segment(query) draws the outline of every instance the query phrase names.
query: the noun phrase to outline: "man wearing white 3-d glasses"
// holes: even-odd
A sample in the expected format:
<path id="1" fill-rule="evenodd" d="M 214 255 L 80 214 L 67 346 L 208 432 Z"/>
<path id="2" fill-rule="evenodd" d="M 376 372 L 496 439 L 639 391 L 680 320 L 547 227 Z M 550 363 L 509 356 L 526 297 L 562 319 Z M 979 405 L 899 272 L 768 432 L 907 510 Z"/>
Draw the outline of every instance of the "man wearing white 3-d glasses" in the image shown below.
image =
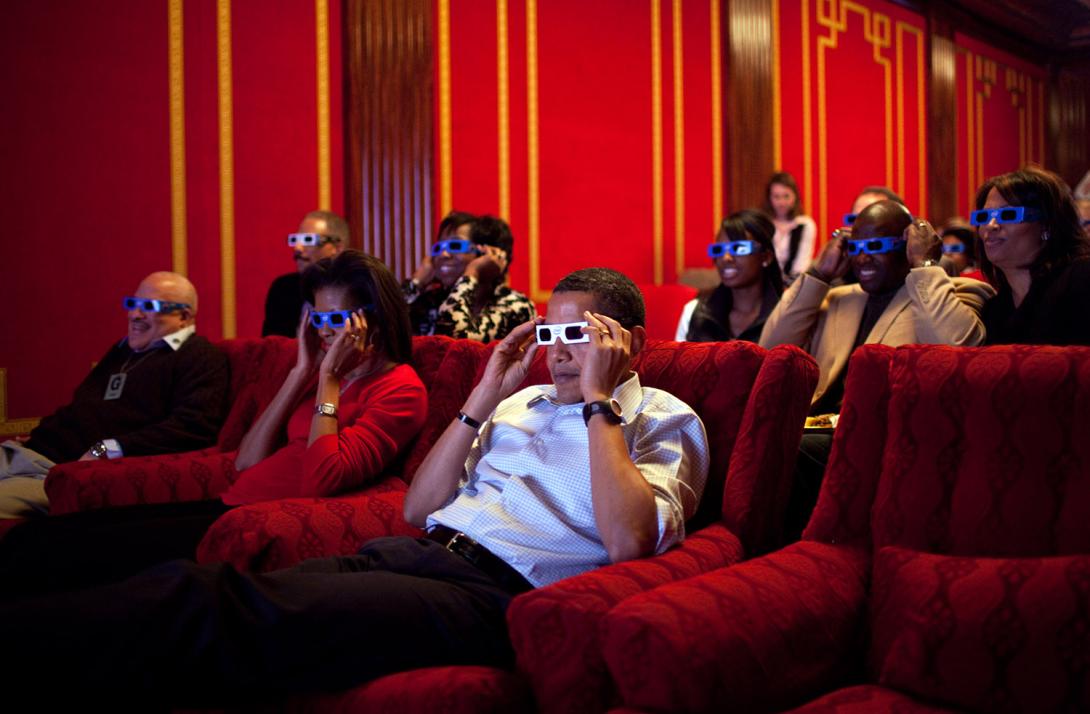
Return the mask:
<path id="1" fill-rule="evenodd" d="M 514 595 L 610 563 L 660 553 L 681 540 L 703 492 L 709 461 L 705 429 L 691 408 L 665 391 L 643 387 L 629 367 L 645 340 L 643 297 L 630 279 L 610 269 L 586 269 L 567 276 L 554 288 L 546 317 L 522 323 L 497 345 L 477 386 L 419 467 L 403 503 L 406 521 L 427 528 L 426 536 L 372 539 L 354 555 L 311 560 L 270 574 L 238 573 L 229 565 L 176 561 L 112 586 L 18 603 L 18 618 L 0 602 L 0 637 L 21 643 L 10 658 L 0 654 L 0 667 L 12 678 L 51 699 L 79 693 L 80 701 L 200 706 L 276 693 L 339 689 L 395 671 L 449 664 L 512 665 L 504 613 Z M 545 349 L 553 383 L 516 391 L 538 349 Z M 65 688 L 45 688 L 44 681 L 65 681 Z M 186 627 L 176 626 L 180 612 L 185 614 Z"/>

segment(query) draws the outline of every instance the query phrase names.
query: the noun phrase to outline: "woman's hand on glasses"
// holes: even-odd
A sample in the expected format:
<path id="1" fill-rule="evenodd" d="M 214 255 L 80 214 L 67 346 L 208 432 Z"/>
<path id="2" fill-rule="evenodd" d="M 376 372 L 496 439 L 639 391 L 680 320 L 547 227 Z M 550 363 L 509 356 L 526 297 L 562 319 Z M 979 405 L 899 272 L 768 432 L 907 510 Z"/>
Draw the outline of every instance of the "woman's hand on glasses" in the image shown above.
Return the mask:
<path id="1" fill-rule="evenodd" d="M 906 241 L 906 255 L 911 268 L 921 267 L 926 260 L 933 260 L 936 264 L 942 259 L 942 241 L 929 222 L 923 219 L 914 219 L 904 232 L 903 237 Z"/>
<path id="2" fill-rule="evenodd" d="M 347 323 L 343 329 L 338 330 L 336 337 L 323 358 L 320 367 L 321 374 L 340 379 L 363 363 L 370 351 L 368 343 L 368 327 L 362 309 L 352 312 Z"/>

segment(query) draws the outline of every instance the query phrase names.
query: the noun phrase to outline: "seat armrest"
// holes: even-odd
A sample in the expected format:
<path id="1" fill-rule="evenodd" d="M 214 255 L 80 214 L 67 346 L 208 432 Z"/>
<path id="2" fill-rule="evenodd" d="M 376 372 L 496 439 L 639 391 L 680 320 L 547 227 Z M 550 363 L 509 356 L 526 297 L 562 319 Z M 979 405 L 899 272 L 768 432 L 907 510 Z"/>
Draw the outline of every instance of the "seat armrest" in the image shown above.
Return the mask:
<path id="1" fill-rule="evenodd" d="M 600 633 L 604 658 L 625 706 L 658 711 L 757 711 L 781 709 L 828 688 L 859 666 L 865 622 L 870 555 L 864 547 L 801 542 L 771 554 L 659 588 L 622 602 L 604 616 Z"/>
<path id="2" fill-rule="evenodd" d="M 241 570 L 265 571 L 288 567 L 308 558 L 353 554 L 367 541 L 375 537 L 398 535 L 420 536 L 422 531 L 406 523 L 401 514 L 406 485 L 397 477 L 387 476 L 360 492 L 337 497 L 283 499 L 236 507 L 220 517 L 206 533 L 197 550 L 197 562 L 228 562 Z"/>
<path id="3" fill-rule="evenodd" d="M 215 446 L 203 450 L 174 454 L 128 457 L 112 460 L 75 461 L 59 464 L 51 469 L 45 481 L 45 489 L 50 501 L 50 513 L 54 515 L 117 506 L 202 500 L 214 498 L 224 491 L 238 477 L 234 465 L 235 452 L 220 452 Z"/>
<path id="4" fill-rule="evenodd" d="M 524 594 L 513 600 L 507 614 L 508 627 L 520 669 L 529 675 L 539 706 L 544 712 L 603 711 L 615 696 L 601 653 L 599 626 L 605 614 L 618 603 L 652 588 L 738 562 L 742 556 L 741 543 L 723 525 L 715 524 L 693 534 L 678 546 L 659 556 L 609 565 Z"/>

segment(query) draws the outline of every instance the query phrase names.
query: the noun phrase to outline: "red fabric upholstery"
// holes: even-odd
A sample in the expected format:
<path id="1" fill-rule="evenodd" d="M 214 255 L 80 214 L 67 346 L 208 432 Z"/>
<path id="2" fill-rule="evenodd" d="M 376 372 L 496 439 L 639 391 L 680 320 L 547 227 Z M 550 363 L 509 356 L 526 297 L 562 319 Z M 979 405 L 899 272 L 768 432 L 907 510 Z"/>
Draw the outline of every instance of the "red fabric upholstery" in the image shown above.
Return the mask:
<path id="1" fill-rule="evenodd" d="M 441 712 L 445 714 L 504 714 L 533 711 L 533 705 L 529 690 L 521 677 L 492 668 L 473 666 L 427 668 L 390 675 L 341 693 L 295 698 L 283 709 L 288 714 L 347 714 L 353 712 L 366 712 L 370 714 L 418 714 Z"/>
<path id="2" fill-rule="evenodd" d="M 788 477 L 801 431 L 802 419 L 818 375 L 813 360 L 795 348 L 777 348 L 771 354 L 749 343 L 685 344 L 650 339 L 634 364 L 643 385 L 665 389 L 689 403 L 702 417 L 711 442 L 711 476 L 703 499 L 705 522 L 722 518 L 721 509 L 756 541 L 768 542 L 779 535 L 776 519 L 753 516 L 754 509 L 738 502 L 741 499 L 764 499 L 781 507 L 786 504 L 781 482 Z M 597 626 L 606 610 L 631 595 L 742 559 L 742 541 L 720 522 L 692 533 L 681 545 L 662 556 L 609 566 L 515 598 L 507 617 L 520 664 L 528 672 L 539 706 L 552 711 L 602 711 L 611 697 L 612 691 L 597 640 Z M 403 683 L 384 688 L 392 678 L 384 678 L 344 695 L 349 702 L 354 692 L 382 685 L 373 691 L 366 706 L 382 708 L 373 692 L 385 692 L 390 702 L 407 695 L 399 690 Z M 550 381 L 543 351 L 536 357 L 523 386 Z M 762 484 L 734 484 L 724 490 L 723 481 L 729 467 L 738 469 L 738 479 L 762 479 Z M 744 434 L 748 454 L 737 454 L 737 435 Z M 422 688 L 440 685 L 429 680 L 412 680 L 412 686 Z M 764 399 L 777 400 L 778 409 L 773 412 L 763 407 Z M 501 680 L 511 675 L 495 669 L 490 676 Z M 724 491 L 730 500 L 724 509 Z M 758 468 L 764 456 L 766 469 Z M 479 363 L 477 379 L 485 364 Z"/>
<path id="3" fill-rule="evenodd" d="M 980 711 L 1090 711 L 1090 678 L 1086 677 L 1090 653 L 1090 556 L 1009 559 L 942 556 L 896 547 L 880 549 L 875 558 L 872 602 L 870 670 L 879 683 L 931 699 Z"/>
<path id="4" fill-rule="evenodd" d="M 678 711 L 764 710 L 794 705 L 864 675 L 865 642 L 872 637 L 871 677 L 930 697 L 928 704 L 877 686 L 848 688 L 807 705 L 804 711 L 933 711 L 934 697 L 982 711 L 1086 709 L 1090 614 L 1090 528 L 1090 349 L 1016 346 L 962 349 L 912 345 L 894 350 L 868 346 L 855 353 L 848 376 L 844 408 L 818 504 L 802 542 L 773 554 L 636 595 L 608 612 L 600 629 L 606 660 L 627 708 Z M 871 582 L 873 546 L 900 546 L 883 552 Z M 1043 557 L 1079 554 L 1066 560 Z"/>
<path id="5" fill-rule="evenodd" d="M 791 710 L 791 714 L 953 714 L 956 710 L 924 703 L 914 698 L 883 687 L 872 685 L 860 685 L 836 691 L 796 709 Z"/>
<path id="6" fill-rule="evenodd" d="M 428 451 L 460 409 L 472 388 L 479 364 L 489 353 L 482 345 L 465 340 L 456 341 L 446 337 L 414 337 L 413 363 L 429 391 L 429 412 L 424 427 L 407 454 L 400 475 L 393 473 L 356 493 L 332 498 L 303 498 L 264 502 L 235 508 L 216 521 L 206 534 L 197 551 L 197 562 L 227 561 L 239 568 L 263 571 L 287 567 L 306 558 L 353 553 L 370 538 L 393 535 L 420 535 L 420 530 L 406 523 L 401 515 L 406 484 Z"/>
<path id="7" fill-rule="evenodd" d="M 219 435 L 217 446 L 197 452 L 128 458 L 116 461 L 73 462 L 59 465 L 52 470 L 46 482 L 52 512 L 57 514 L 113 506 L 204 499 L 216 497 L 238 476 L 233 467 L 233 455 L 247 430 L 276 394 L 296 359 L 296 341 L 276 336 L 262 339 L 228 340 L 218 343 L 228 356 L 231 368 L 231 408 Z M 444 337 L 415 337 L 413 341 L 413 364 L 425 385 L 430 390 L 436 377 L 462 384 L 471 378 L 460 372 L 439 375 L 439 366 L 448 351 L 457 341 Z M 413 449 L 392 471 L 412 475 L 423 456 Z M 432 406 L 424 432 L 435 432 L 438 418 L 449 411 L 449 405 Z"/>
<path id="8" fill-rule="evenodd" d="M 777 348 L 761 358 L 761 349 L 744 342 L 688 344 L 652 341 L 637 363 L 643 385 L 663 388 L 689 403 L 704 421 L 712 451 L 709 477 L 699 518 L 721 522 L 694 533 L 676 549 L 655 558 L 612 565 L 517 597 L 508 612 L 508 624 L 520 668 L 529 673 L 539 705 L 546 711 L 601 711 L 613 700 L 613 689 L 602 654 L 598 627 L 605 613 L 625 599 L 655 587 L 740 561 L 746 547 L 761 548 L 778 541 L 793 467 L 804 416 L 817 379 L 817 369 L 812 359 L 794 347 Z"/>

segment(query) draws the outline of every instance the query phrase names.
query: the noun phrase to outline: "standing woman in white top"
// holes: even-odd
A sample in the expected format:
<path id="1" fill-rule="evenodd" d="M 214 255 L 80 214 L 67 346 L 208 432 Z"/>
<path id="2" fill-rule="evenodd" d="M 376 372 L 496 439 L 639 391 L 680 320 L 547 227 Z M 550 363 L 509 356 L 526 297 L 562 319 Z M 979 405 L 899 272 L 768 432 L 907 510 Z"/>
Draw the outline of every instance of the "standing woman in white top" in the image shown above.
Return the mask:
<path id="1" fill-rule="evenodd" d="M 775 231 L 773 241 L 776 257 L 788 283 L 809 267 L 814 251 L 816 235 L 816 224 L 810 217 L 802 214 L 802 207 L 796 182 L 792 175 L 786 172 L 780 172 L 773 175 L 767 185 L 765 210 L 773 220 Z"/>

